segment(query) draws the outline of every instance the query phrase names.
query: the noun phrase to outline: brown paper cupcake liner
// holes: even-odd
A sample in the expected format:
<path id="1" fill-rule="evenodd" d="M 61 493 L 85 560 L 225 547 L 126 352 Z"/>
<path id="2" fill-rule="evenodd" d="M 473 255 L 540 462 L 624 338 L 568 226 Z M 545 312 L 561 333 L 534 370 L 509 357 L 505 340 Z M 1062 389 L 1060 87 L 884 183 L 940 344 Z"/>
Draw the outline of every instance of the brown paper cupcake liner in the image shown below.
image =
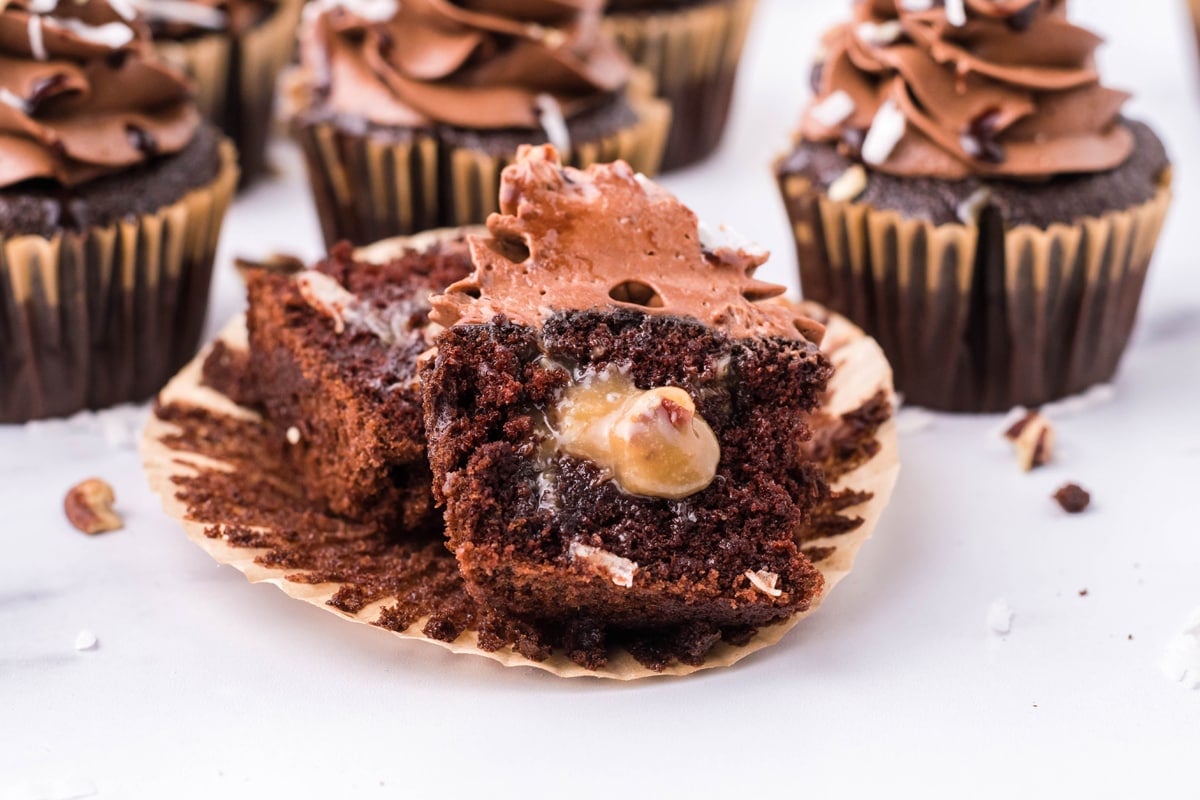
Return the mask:
<path id="1" fill-rule="evenodd" d="M 0 424 L 61 415 L 149 397 L 195 353 L 203 325 L 213 261 L 221 224 L 237 182 L 236 153 L 227 140 L 221 147 L 222 166 L 212 184 L 191 191 L 180 200 L 153 213 L 79 233 L 60 233 L 51 238 L 30 235 L 0 239 Z"/>
<path id="2" fill-rule="evenodd" d="M 413 131 L 409 137 L 400 140 L 350 132 L 330 122 L 294 125 L 295 135 L 303 150 L 326 243 L 330 246 L 343 239 L 362 244 L 427 229 L 484 223 L 489 214 L 497 210 L 501 172 L 516 154 L 500 158 L 477 150 L 442 142 L 434 132 Z M 563 163 L 582 168 L 592 163 L 626 159 L 638 172 L 657 174 L 671 113 L 660 100 L 640 98 L 630 98 L 639 122 L 602 139 L 574 143 L 570 152 L 563 154 Z"/>
<path id="3" fill-rule="evenodd" d="M 266 171 L 266 148 L 272 126 L 276 79 L 292 58 L 303 0 L 281 0 L 272 15 L 237 38 L 222 32 L 181 41 L 157 40 L 154 46 L 162 58 L 192 78 L 197 105 L 203 115 L 234 140 L 239 153 L 242 185 L 248 184 Z"/>
<path id="4" fill-rule="evenodd" d="M 890 497 L 899 468 L 895 427 L 889 416 L 875 432 L 871 445 L 833 464 L 837 489 L 852 492 L 853 507 L 840 509 L 802 536 L 803 546 L 825 576 L 824 592 L 809 612 L 759 630 L 748 642 L 719 644 L 697 663 L 674 663 L 661 670 L 646 667 L 627 647 L 613 650 L 604 669 L 584 669 L 560 652 L 529 651 L 520 634 L 502 640 L 495 624 L 464 592 L 454 559 L 439 538 L 429 541 L 387 541 L 345 522 L 321 515 L 283 518 L 267 505 L 288 509 L 303 498 L 284 499 L 296 482 L 289 480 L 264 433 L 266 426 L 258 415 L 201 384 L 202 357 L 193 361 L 160 395 L 160 412 L 149 422 L 142 439 L 142 456 L 151 487 L 159 494 L 168 515 L 181 522 L 189 538 L 220 563 L 233 566 L 252 582 L 272 583 L 287 594 L 351 621 L 381 628 L 400 637 L 432 643 L 452 651 L 483 656 L 507 666 L 532 666 L 565 677 L 587 676 L 623 680 L 690 673 L 730 665 L 778 641 L 817 606 L 851 569 L 858 551 L 872 533 Z M 891 396 L 890 369 L 879 347 L 842 317 L 828 317 L 827 349 L 837 368 L 823 411 L 834 419 Z M 221 336 L 230 348 L 245 348 L 244 322 L 236 318 Z M 247 509 L 246 497 L 280 492 L 277 501 L 264 502 L 261 509 Z M 824 310 L 808 305 L 804 312 L 826 317 Z"/>
<path id="5" fill-rule="evenodd" d="M 757 0 L 719 0 L 684 9 L 607 15 L 604 26 L 633 62 L 648 71 L 654 79 L 658 95 L 670 103 L 673 116 L 662 167 L 668 171 L 692 164 L 711 154 L 720 143 L 729 113 L 738 67 Z"/>
<path id="6" fill-rule="evenodd" d="M 855 320 L 880 342 L 892 363 L 898 387 L 909 403 L 947 411 L 1000 412 L 1018 405 L 1034 407 L 1112 379 L 1131 333 L 1144 281 L 1170 199 L 1169 175 L 1153 199 L 1139 206 L 1044 229 L 1027 225 L 1006 229 L 986 214 L 978 225 L 953 223 L 936 225 L 858 203 L 831 201 L 801 177 L 784 175 L 780 184 L 793 226 L 805 296 Z"/>

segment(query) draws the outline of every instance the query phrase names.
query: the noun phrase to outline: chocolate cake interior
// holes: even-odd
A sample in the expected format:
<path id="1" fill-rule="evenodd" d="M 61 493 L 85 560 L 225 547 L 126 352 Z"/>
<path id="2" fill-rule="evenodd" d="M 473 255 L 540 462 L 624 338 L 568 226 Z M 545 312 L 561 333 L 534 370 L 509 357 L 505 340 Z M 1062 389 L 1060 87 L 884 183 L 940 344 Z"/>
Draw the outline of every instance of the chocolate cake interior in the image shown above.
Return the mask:
<path id="1" fill-rule="evenodd" d="M 383 264 L 356 261 L 350 246 L 339 246 L 316 269 L 289 275 L 261 270 L 248 273 L 249 353 L 233 353 L 223 346 L 214 347 L 205 365 L 205 381 L 241 403 L 261 408 L 278 447 L 297 471 L 306 490 L 331 511 L 348 519 L 371 520 L 401 532 L 435 524 L 429 487 L 431 479 L 426 461 L 419 388 L 416 383 L 417 358 L 429 348 L 428 296 L 468 273 L 471 264 L 462 240 L 443 242 L 424 252 L 410 251 Z"/>

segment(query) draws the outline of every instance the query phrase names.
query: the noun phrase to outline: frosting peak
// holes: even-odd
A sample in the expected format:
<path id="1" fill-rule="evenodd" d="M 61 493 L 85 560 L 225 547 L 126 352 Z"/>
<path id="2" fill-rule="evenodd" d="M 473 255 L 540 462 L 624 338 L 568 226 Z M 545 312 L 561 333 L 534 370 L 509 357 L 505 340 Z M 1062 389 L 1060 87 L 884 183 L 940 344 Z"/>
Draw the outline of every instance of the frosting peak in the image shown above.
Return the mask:
<path id="1" fill-rule="evenodd" d="M 316 0 L 308 6 L 302 36 L 303 76 L 316 101 L 334 113 L 361 117 L 377 124 L 411 126 L 440 123 L 475 129 L 539 128 L 547 97 L 569 118 L 626 86 L 630 69 L 613 42 L 599 32 L 600 0 Z"/>
<path id="2" fill-rule="evenodd" d="M 1120 120 L 1120 110 L 1128 94 L 1101 86 L 1093 55 L 1102 40 L 1067 20 L 1065 0 L 867 0 L 856 3 L 852 21 L 833 28 L 823 38 L 825 57 L 813 70 L 814 98 L 805 112 L 799 133 L 807 140 L 835 142 L 879 171 L 902 176 L 928 176 L 956 180 L 973 175 L 1018 178 L 1044 178 L 1059 174 L 1103 171 L 1120 165 L 1132 153 L 1133 137 Z"/>
<path id="3" fill-rule="evenodd" d="M 42 178 L 73 186 L 147 161 L 159 154 L 179 151 L 192 140 L 200 119 L 190 100 L 190 88 L 182 76 L 150 58 L 145 29 L 127 5 L 117 0 L 89 0 L 58 3 L 54 0 L 12 0 L 0 4 L 0 187 L 12 186 L 26 180 Z"/>
<path id="4" fill-rule="evenodd" d="M 491 237 L 469 237 L 474 273 L 433 299 L 432 319 L 442 325 L 486 323 L 499 315 L 531 327 L 539 327 L 543 319 L 556 311 L 626 308 L 650 314 L 694 318 L 735 338 L 778 337 L 819 342 L 824 329 L 814 321 L 796 316 L 782 304 L 767 301 L 784 293 L 784 287 L 753 279 L 754 271 L 766 261 L 767 253 L 751 250 L 736 241 L 714 241 L 690 209 L 622 161 L 593 165 L 586 170 L 562 167 L 557 151 L 551 145 L 526 146 L 502 173 L 499 214 L 492 214 L 487 223 Z"/>

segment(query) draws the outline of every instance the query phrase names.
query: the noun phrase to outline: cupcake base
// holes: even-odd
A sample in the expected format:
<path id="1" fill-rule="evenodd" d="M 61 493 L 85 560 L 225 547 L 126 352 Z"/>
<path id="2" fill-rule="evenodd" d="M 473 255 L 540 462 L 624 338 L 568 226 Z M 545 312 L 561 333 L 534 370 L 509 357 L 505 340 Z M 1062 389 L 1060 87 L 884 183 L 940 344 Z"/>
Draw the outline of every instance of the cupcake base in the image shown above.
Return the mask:
<path id="1" fill-rule="evenodd" d="M 501 172 L 515 156 L 518 144 L 546 142 L 544 132 L 475 132 L 437 128 L 409 129 L 354 127 L 340 120 L 318 118 L 305 111 L 293 121 L 293 131 L 304 153 L 327 246 L 346 239 L 360 245 L 395 236 L 436 228 L 480 224 L 497 208 Z M 572 148 L 563 155 L 563 163 L 582 168 L 592 163 L 624 159 L 636 170 L 651 175 L 657 173 L 671 115 L 664 103 L 650 98 L 630 97 L 616 99 L 612 104 L 570 123 Z"/>
<path id="2" fill-rule="evenodd" d="M 727 122 L 739 63 L 757 0 L 705 0 L 681 7 L 611 12 L 605 19 L 605 27 L 633 62 L 650 73 L 656 85 L 656 94 L 670 104 L 673 117 L 662 165 L 663 172 L 692 165 L 710 155 L 720 144 Z"/>
<path id="3" fill-rule="evenodd" d="M 897 387 L 909 403 L 939 410 L 966 412 L 1001 412 L 1019 405 L 1032 408 L 1112 379 L 1132 330 L 1144 281 L 1170 199 L 1170 174 L 1161 145 L 1145 125 L 1131 124 L 1139 141 L 1138 153 L 1113 172 L 1034 184 L 903 180 L 872 174 L 853 198 L 830 198 L 829 186 L 853 164 L 827 145 L 798 144 L 796 152 L 777 163 L 777 174 L 796 239 L 804 296 L 848 316 L 879 341 L 894 366 Z"/>
<path id="4" fill-rule="evenodd" d="M 228 141 L 219 144 L 219 167 L 214 178 L 161 208 L 76 232 L 60 232 L 50 236 L 0 234 L 0 423 L 20 422 L 148 398 L 196 351 L 203 324 L 218 233 L 238 179 L 236 153 Z"/>

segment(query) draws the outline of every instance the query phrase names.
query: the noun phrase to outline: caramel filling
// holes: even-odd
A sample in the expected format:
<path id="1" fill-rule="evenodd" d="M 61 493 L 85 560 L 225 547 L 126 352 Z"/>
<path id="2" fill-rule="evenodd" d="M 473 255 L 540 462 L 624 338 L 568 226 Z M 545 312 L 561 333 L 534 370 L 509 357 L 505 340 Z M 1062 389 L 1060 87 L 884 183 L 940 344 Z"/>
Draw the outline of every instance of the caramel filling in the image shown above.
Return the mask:
<path id="1" fill-rule="evenodd" d="M 695 404 L 687 391 L 674 387 L 658 387 L 648 390 L 639 390 L 628 377 L 611 368 L 568 386 L 554 411 L 554 437 L 559 449 L 573 456 L 590 460 L 608 472 L 623 490 L 632 494 L 670 499 L 682 499 L 706 488 L 714 479 L 720 457 L 720 446 L 710 426 L 696 412 Z"/>

